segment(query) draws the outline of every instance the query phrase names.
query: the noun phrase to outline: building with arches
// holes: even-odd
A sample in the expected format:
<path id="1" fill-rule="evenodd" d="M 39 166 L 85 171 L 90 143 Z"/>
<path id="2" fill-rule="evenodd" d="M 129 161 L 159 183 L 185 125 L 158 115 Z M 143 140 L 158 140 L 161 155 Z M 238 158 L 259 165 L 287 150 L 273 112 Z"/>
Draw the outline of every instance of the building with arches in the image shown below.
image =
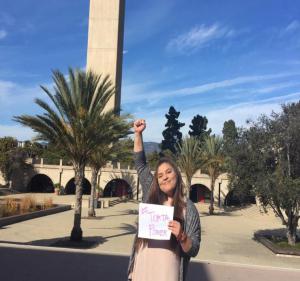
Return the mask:
<path id="1" fill-rule="evenodd" d="M 69 165 L 63 165 L 62 159 L 57 165 L 45 164 L 43 159 L 40 159 L 39 163 L 34 163 L 33 159 L 27 159 L 30 164 L 24 171 L 16 171 L 13 175 L 11 185 L 12 188 L 21 192 L 32 192 L 47 193 L 54 191 L 54 185 L 58 183 L 65 188 L 65 194 L 75 194 L 74 173 L 73 167 Z M 111 163 L 107 163 L 107 165 L 102 169 L 98 175 L 97 180 L 98 185 L 102 188 L 104 197 L 115 197 L 128 196 L 141 201 L 143 195 L 140 187 L 136 170 L 127 167 L 126 169 L 122 168 L 120 162 L 114 167 Z M 208 175 L 203 173 L 199 169 L 192 178 L 192 183 L 189 194 L 190 199 L 194 202 L 207 203 L 210 201 L 210 179 Z M 214 200 L 222 206 L 229 191 L 227 174 L 221 174 L 215 182 L 214 193 Z M 92 172 L 90 167 L 86 167 L 83 185 L 83 194 L 90 194 L 91 186 L 91 180 Z M 183 179 L 185 182 L 185 175 L 182 174 Z M 3 182 L 0 174 L 0 183 Z"/>

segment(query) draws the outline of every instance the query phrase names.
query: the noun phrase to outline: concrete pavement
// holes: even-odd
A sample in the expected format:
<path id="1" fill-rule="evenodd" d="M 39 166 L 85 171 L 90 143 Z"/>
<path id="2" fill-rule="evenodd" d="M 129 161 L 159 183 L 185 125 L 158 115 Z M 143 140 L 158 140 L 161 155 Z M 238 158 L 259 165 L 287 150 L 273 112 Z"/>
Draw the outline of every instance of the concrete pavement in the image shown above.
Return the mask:
<path id="1" fill-rule="evenodd" d="M 109 281 L 113 280 L 116 281 L 126 280 L 126 273 L 128 262 L 128 256 L 120 254 L 116 255 L 112 254 L 94 253 L 88 252 L 57 249 L 53 249 L 42 247 L 21 246 L 7 247 L 2 245 L 0 248 L 1 272 L 1 280 L 18 281 L 51 281 L 55 280 L 64 281 L 75 281 L 79 280 L 92 281 Z M 196 262 L 194 261 L 190 263 L 187 281 L 225 281 L 237 281 L 241 280 L 246 281 L 263 281 L 267 280 L 278 281 L 286 280 L 293 281 L 298 281 L 300 272 L 296 270 L 290 270 L 275 268 L 271 268 L 252 266 L 242 266 L 225 263 L 207 262 Z"/>
<path id="2" fill-rule="evenodd" d="M 261 229 L 278 229 L 283 228 L 279 220 L 272 213 L 268 214 L 260 213 L 257 207 L 253 206 L 243 209 L 226 212 L 218 211 L 218 215 L 212 216 L 207 216 L 208 205 L 196 204 L 201 216 L 202 236 L 201 249 L 195 260 L 195 272 L 207 272 L 214 276 L 213 280 L 220 280 L 218 275 L 224 268 L 233 267 L 237 273 L 242 268 L 241 274 L 249 269 L 252 275 L 261 271 L 262 276 L 276 272 L 276 277 L 281 276 L 277 271 L 281 272 L 287 269 L 298 269 L 299 271 L 288 271 L 297 276 L 300 281 L 300 258 L 294 257 L 281 257 L 275 255 L 261 244 L 252 239 L 254 231 Z M 138 203 L 133 201 L 118 204 L 106 209 L 96 209 L 97 217 L 93 219 L 87 219 L 87 203 L 88 197 L 84 196 L 82 227 L 84 238 L 95 243 L 92 248 L 86 249 L 67 250 L 54 248 L 44 247 L 69 237 L 73 221 L 73 210 L 7 226 L 0 229 L 0 245 L 1 251 L 0 260 L 5 247 L 9 247 L 15 251 L 21 247 L 32 250 L 37 249 L 48 252 L 68 252 L 76 253 L 75 256 L 85 254 L 90 255 L 97 254 L 101 256 L 114 255 L 121 257 L 125 255 L 127 260 L 131 250 L 132 243 L 136 229 Z M 56 196 L 48 194 L 36 194 L 38 201 L 45 196 L 52 196 L 54 203 L 67 203 L 72 204 L 75 196 Z M 125 262 L 120 258 L 121 267 L 124 272 Z M 228 279 L 222 280 L 234 280 L 228 274 Z M 210 264 L 215 265 L 209 269 Z M 122 279 L 109 279 L 113 281 Z M 30 245 L 35 245 L 33 249 Z"/>

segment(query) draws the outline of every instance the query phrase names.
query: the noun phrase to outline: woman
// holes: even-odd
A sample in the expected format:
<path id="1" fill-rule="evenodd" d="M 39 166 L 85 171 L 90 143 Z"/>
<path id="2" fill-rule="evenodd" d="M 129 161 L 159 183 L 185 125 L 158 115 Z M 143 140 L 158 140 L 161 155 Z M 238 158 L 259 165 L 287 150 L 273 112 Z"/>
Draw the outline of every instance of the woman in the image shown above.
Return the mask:
<path id="1" fill-rule="evenodd" d="M 142 133 L 146 127 L 145 120 L 139 119 L 134 122 L 134 131 L 135 135 L 134 142 L 135 164 L 143 191 L 143 202 L 154 204 L 159 204 L 169 206 L 174 206 L 174 219 L 168 223 L 168 227 L 172 234 L 170 241 L 145 239 L 135 237 L 132 253 L 130 259 L 128 271 L 128 279 L 134 281 L 182 281 L 186 280 L 187 269 L 190 258 L 196 256 L 199 250 L 201 233 L 200 228 L 200 220 L 197 210 L 194 205 L 189 199 L 185 199 L 183 190 L 184 186 L 180 173 L 176 165 L 170 159 L 166 158 L 160 159 L 153 177 L 147 164 L 143 147 Z"/>

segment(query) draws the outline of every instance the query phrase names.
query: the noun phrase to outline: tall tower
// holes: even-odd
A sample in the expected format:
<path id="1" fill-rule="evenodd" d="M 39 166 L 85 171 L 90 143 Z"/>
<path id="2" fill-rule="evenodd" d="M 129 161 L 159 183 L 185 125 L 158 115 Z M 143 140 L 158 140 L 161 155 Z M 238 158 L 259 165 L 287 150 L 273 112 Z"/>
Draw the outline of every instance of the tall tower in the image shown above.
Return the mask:
<path id="1" fill-rule="evenodd" d="M 121 92 L 122 67 L 123 49 L 124 20 L 125 6 L 125 0 L 90 0 L 89 21 L 88 37 L 87 60 L 87 70 L 91 70 L 98 74 L 110 75 L 111 80 L 116 88 L 116 94 L 108 101 L 107 109 L 120 108 Z"/>

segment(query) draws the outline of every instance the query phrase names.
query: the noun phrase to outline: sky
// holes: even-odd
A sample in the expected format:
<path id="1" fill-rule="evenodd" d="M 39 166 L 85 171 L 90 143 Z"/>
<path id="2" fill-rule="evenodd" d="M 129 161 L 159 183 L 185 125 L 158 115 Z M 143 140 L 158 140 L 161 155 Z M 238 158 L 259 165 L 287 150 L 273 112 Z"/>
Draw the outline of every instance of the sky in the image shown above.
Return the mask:
<path id="1" fill-rule="evenodd" d="M 246 126 L 246 119 L 255 119 L 262 114 L 269 114 L 273 111 L 280 112 L 281 104 L 300 101 L 300 1 L 290 0 L 253 0 L 249 1 L 231 0 L 126 0 L 121 103 L 122 112 L 131 114 L 136 118 L 145 118 L 147 125 L 143 140 L 161 142 L 166 119 L 165 115 L 171 105 L 180 112 L 179 121 L 186 124 L 181 130 L 183 135 L 187 134 L 193 117 L 198 114 L 208 118 L 208 127 L 216 134 L 221 134 L 224 122 L 232 118 L 238 126 Z M 22 0 L 16 1 L 0 0 L 0 136 L 13 136 L 20 140 L 31 139 L 35 134 L 30 129 L 22 127 L 12 120 L 13 116 L 24 114 L 37 114 L 42 112 L 34 102 L 35 97 L 46 99 L 45 93 L 40 89 L 40 85 L 52 88 L 52 70 L 57 69 L 67 74 L 68 67 L 85 68 L 86 62 L 89 0 L 50 0 L 46 1 L 32 0 Z"/>

